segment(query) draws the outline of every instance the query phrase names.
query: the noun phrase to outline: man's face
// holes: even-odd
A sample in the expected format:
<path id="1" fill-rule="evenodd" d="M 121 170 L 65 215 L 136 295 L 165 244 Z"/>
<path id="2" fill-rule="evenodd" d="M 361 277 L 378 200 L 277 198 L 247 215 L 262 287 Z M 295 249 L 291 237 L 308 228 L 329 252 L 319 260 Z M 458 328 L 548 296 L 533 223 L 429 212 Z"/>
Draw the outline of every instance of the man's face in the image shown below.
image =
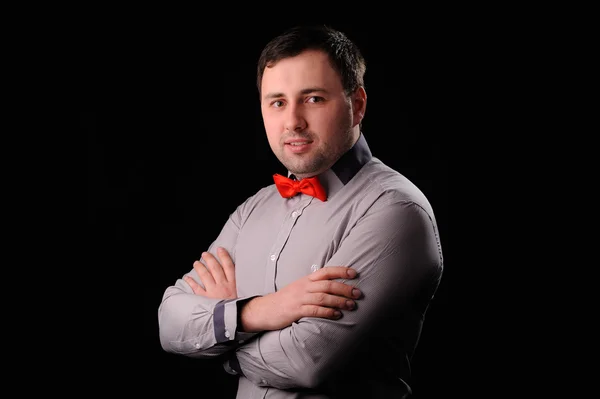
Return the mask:
<path id="1" fill-rule="evenodd" d="M 354 144 L 359 135 L 359 124 L 364 112 L 366 97 L 362 88 L 350 97 L 345 94 L 339 75 L 332 67 L 325 53 L 311 50 L 303 52 L 297 56 L 279 61 L 274 66 L 265 68 L 261 84 L 261 109 L 266 133 L 271 149 L 282 164 L 299 178 L 309 177 L 321 173 L 332 166 L 335 161 Z"/>

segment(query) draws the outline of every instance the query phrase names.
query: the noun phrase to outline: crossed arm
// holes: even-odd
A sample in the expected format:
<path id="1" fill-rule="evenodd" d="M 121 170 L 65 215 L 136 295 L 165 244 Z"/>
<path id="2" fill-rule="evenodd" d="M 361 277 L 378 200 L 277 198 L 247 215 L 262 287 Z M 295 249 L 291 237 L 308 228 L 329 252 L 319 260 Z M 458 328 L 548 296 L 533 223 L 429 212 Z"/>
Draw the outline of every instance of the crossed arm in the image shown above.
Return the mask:
<path id="1" fill-rule="evenodd" d="M 342 315 L 341 310 L 351 310 L 355 308 L 356 304 L 354 300 L 360 298 L 360 290 L 351 285 L 337 281 L 333 279 L 352 279 L 356 277 L 356 271 L 350 268 L 341 266 L 330 266 L 303 277 L 275 292 L 264 296 L 257 296 L 246 303 L 241 309 L 239 330 L 246 332 L 274 331 L 287 327 L 304 317 L 314 317 L 332 319 L 339 319 Z M 194 262 L 193 267 L 202 283 L 202 285 L 189 276 L 185 276 L 184 280 L 189 284 L 195 294 L 210 298 L 221 299 L 236 299 L 237 295 L 234 263 L 227 251 L 219 246 L 217 250 L 218 259 L 209 252 L 203 252 L 202 257 L 206 265 L 199 261 Z"/>
<path id="2" fill-rule="evenodd" d="M 165 302 L 169 308 L 163 312 L 162 325 L 168 330 L 171 316 L 177 312 L 192 313 L 192 319 L 183 326 L 179 323 L 176 331 L 166 332 L 166 349 L 192 356 L 206 357 L 232 352 L 241 372 L 256 385 L 276 387 L 282 389 L 317 386 L 351 354 L 354 347 L 371 334 L 373 324 L 392 314 L 404 314 L 424 312 L 428 299 L 432 296 L 441 275 L 441 255 L 437 233 L 430 217 L 420 206 L 410 203 L 391 203 L 373 210 L 356 225 L 329 262 L 329 266 L 302 278 L 268 295 L 245 298 L 236 298 L 234 263 L 227 253 L 217 251 L 217 257 L 208 253 L 202 254 L 205 265 L 198 261 L 193 265 L 199 281 L 187 277 L 179 283 L 177 291 L 196 294 L 178 299 L 177 303 L 167 304 L 175 292 L 167 293 Z M 240 302 L 236 320 L 226 320 L 227 325 L 236 326 L 235 339 L 217 342 L 213 321 L 216 305 L 223 302 L 228 306 L 236 306 L 236 302 Z M 359 299 L 351 292 L 358 285 L 361 292 Z M 351 278 L 354 271 L 358 273 L 349 284 L 343 284 L 343 280 Z M 386 329 L 392 336 L 398 332 L 395 327 Z M 188 337 L 200 340 L 202 345 L 193 343 Z M 343 312 L 342 319 L 335 311 Z"/>

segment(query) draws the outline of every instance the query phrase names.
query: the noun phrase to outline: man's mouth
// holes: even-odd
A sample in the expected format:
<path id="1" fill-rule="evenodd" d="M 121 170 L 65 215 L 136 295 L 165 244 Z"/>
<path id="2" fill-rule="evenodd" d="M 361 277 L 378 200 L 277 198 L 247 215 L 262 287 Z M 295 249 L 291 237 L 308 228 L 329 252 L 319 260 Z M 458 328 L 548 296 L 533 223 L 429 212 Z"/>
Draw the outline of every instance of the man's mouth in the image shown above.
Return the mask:
<path id="1" fill-rule="evenodd" d="M 293 141 L 288 141 L 284 143 L 288 147 L 291 152 L 299 154 L 309 150 L 312 143 L 312 141 L 308 140 L 291 140 Z"/>

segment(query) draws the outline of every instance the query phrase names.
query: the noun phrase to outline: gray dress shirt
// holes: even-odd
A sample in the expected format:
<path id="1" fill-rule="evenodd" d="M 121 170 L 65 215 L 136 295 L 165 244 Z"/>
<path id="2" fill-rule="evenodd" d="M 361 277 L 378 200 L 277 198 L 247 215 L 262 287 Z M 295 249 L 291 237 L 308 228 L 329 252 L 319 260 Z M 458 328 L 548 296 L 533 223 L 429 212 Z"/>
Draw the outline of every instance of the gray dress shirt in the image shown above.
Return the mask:
<path id="1" fill-rule="evenodd" d="M 421 191 L 405 177 L 373 156 L 362 133 L 355 146 L 330 169 L 318 177 L 329 196 L 325 203 L 304 193 L 289 199 L 282 198 L 274 185 L 262 188 L 238 207 L 229 217 L 219 235 L 207 250 L 215 255 L 218 245 L 228 250 L 235 263 L 238 298 L 234 300 L 217 300 L 195 295 L 187 283 L 180 279 L 166 289 L 158 311 L 160 343 L 165 351 L 197 358 L 223 357 L 225 371 L 239 375 L 238 399 L 269 398 L 401 398 L 410 392 L 410 361 L 418 341 L 425 313 L 441 279 L 443 267 L 442 251 L 435 217 L 430 203 Z M 304 318 L 281 330 L 247 334 L 237 330 L 239 305 L 256 296 L 274 292 L 299 278 L 325 266 L 350 266 L 358 272 L 358 277 L 348 281 L 359 287 L 363 294 L 354 310 L 344 311 L 341 319 Z M 188 275 L 201 282 L 193 268 Z"/>

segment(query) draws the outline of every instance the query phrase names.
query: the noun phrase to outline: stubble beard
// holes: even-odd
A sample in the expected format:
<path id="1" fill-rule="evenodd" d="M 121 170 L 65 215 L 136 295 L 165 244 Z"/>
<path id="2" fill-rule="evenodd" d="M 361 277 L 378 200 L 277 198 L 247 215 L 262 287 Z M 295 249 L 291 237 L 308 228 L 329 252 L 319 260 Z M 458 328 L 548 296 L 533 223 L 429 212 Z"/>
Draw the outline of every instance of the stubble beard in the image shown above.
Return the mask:
<path id="1" fill-rule="evenodd" d="M 320 146 L 309 153 L 303 154 L 297 154 L 285 155 L 284 144 L 285 138 L 281 142 L 281 150 L 279 158 L 280 162 L 292 173 L 300 178 L 313 176 L 319 174 L 328 169 L 347 151 L 353 146 L 353 134 L 352 129 L 346 129 L 343 133 L 345 136 L 345 140 L 337 145 L 332 145 L 326 142 L 320 142 Z M 311 139 L 311 135 L 309 134 L 302 137 Z"/>

